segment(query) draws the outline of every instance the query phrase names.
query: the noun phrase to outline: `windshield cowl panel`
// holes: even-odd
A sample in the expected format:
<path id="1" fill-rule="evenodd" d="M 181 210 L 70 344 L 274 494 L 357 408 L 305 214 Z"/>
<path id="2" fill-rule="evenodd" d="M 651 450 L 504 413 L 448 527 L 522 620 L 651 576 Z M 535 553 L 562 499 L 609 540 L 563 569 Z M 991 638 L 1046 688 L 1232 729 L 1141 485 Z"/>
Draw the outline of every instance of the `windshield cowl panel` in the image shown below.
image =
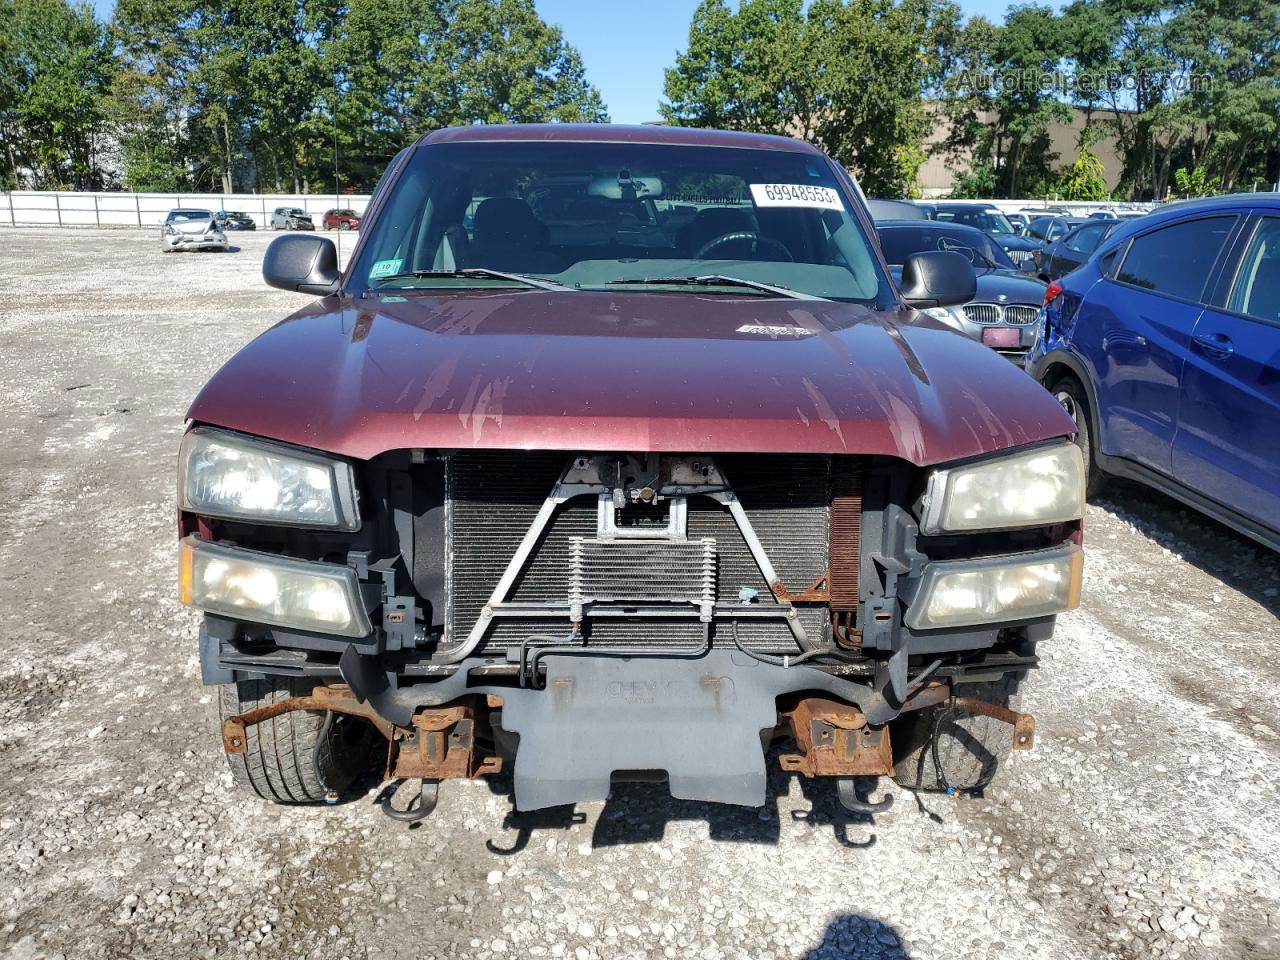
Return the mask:
<path id="1" fill-rule="evenodd" d="M 557 284 L 572 290 L 600 290 L 662 278 L 725 278 L 723 287 L 697 281 L 702 293 L 757 297 L 816 297 L 885 308 L 896 305 L 895 295 L 854 212 L 853 202 L 828 159 L 814 152 L 686 144 L 494 140 L 445 142 L 420 146 L 409 158 L 369 227 L 344 285 L 352 291 L 397 287 L 457 289 L 488 284 L 495 288 L 519 286 L 511 277 Z"/>

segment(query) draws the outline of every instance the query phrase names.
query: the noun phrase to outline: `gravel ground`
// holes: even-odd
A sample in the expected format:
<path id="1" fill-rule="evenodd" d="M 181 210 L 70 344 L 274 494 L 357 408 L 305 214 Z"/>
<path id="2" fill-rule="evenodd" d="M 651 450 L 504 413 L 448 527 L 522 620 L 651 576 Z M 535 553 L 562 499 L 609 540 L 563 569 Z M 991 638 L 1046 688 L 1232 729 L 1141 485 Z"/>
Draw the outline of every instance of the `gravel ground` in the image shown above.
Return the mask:
<path id="1" fill-rule="evenodd" d="M 274 808 L 234 793 L 215 732 L 213 696 L 198 681 L 195 616 L 175 602 L 174 463 L 186 405 L 207 376 L 246 340 L 305 300 L 263 287 L 258 268 L 269 235 L 234 236 L 234 253 L 162 255 L 152 233 L 0 229 L 0 399 L 0 777 L 0 955 L 15 958 L 147 957 L 396 958 L 441 957 L 918 958 L 1280 957 L 1280 624 L 1280 559 L 1217 525 L 1141 488 L 1115 482 L 1088 511 L 1085 601 L 1061 623 L 1023 702 L 1038 716 L 1039 740 L 981 800 L 898 794 L 896 806 L 873 820 L 841 813 L 830 789 L 776 776 L 764 812 L 672 801 L 657 787 L 635 786 L 571 813 L 514 816 L 501 785 L 446 783 L 438 812 L 416 830 L 385 820 L 368 797 L 327 810 Z"/>

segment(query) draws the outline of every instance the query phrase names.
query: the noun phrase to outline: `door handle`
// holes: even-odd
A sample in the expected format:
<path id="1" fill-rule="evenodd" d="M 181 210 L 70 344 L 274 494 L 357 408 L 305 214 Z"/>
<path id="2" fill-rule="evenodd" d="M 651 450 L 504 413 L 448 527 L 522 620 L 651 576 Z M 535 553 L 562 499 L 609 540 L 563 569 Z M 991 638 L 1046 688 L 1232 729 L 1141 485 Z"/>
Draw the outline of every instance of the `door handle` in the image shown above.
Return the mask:
<path id="1" fill-rule="evenodd" d="M 1201 334 L 1193 336 L 1193 341 L 1206 355 L 1216 359 L 1225 359 L 1231 356 L 1234 351 L 1233 343 L 1229 337 L 1221 333 Z"/>

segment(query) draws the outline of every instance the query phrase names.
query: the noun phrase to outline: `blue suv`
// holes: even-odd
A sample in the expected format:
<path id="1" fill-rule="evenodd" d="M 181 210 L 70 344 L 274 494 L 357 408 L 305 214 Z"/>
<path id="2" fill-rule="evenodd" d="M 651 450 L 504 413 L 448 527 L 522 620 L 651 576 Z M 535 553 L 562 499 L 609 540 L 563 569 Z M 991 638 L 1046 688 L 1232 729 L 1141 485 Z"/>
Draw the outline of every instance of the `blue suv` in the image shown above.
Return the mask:
<path id="1" fill-rule="evenodd" d="M 1093 490 L 1107 474 L 1128 477 L 1156 488 L 1280 551 L 1280 194 L 1246 194 L 1172 204 L 1138 220 L 1116 226 L 1085 264 L 1047 288 L 1040 328 L 1027 360 L 1027 369 L 1057 397 L 1077 423 Z"/>

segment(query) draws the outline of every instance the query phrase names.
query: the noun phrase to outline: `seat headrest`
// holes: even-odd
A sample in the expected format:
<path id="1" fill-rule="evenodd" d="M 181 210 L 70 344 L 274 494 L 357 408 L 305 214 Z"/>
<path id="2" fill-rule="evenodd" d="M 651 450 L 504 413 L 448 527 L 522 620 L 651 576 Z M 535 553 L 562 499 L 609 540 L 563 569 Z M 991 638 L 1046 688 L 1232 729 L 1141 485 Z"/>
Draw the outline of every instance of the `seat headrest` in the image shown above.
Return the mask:
<path id="1" fill-rule="evenodd" d="M 544 244 L 547 239 L 547 229 L 524 200 L 519 198 L 493 197 L 481 202 L 474 213 L 474 235 L 477 244 L 491 246 L 536 245 Z"/>

